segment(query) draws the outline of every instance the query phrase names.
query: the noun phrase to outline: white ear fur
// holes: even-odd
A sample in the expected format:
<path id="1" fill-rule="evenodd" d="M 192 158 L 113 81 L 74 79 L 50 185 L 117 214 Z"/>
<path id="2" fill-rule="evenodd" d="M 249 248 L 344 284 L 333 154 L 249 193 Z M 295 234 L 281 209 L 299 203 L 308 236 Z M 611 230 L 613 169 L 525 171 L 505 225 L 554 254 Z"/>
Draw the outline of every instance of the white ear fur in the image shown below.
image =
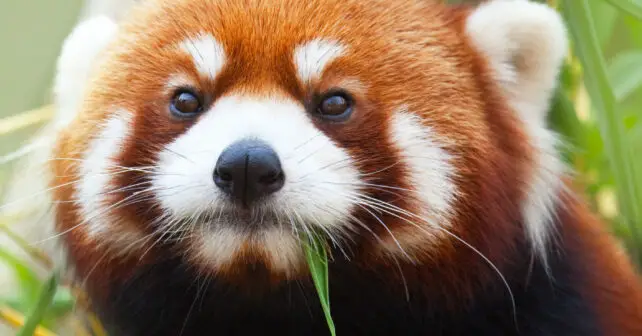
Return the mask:
<path id="1" fill-rule="evenodd" d="M 141 2 L 141 0 L 84 0 L 85 4 L 82 13 L 82 18 L 90 18 L 99 15 L 103 15 L 118 21 L 128 14 L 132 7 Z"/>
<path id="2" fill-rule="evenodd" d="M 553 219 L 556 201 L 564 187 L 560 177 L 566 173 L 566 167 L 560 159 L 557 150 L 558 141 L 556 135 L 548 129 L 546 116 L 550 106 L 551 97 L 556 85 L 560 68 L 567 51 L 567 40 L 565 26 L 559 14 L 548 6 L 524 0 L 492 0 L 477 8 L 467 19 L 466 28 L 468 34 L 478 49 L 486 55 L 495 73 L 496 78 L 504 90 L 510 104 L 523 122 L 531 144 L 534 150 L 532 159 L 533 173 L 522 209 L 526 232 L 536 253 L 547 265 L 547 244 L 555 228 Z"/>
<path id="3" fill-rule="evenodd" d="M 525 0 L 492 0 L 479 6 L 467 19 L 466 30 L 476 45 L 488 58 L 499 80 L 517 111 L 529 120 L 537 119 L 542 122 L 548 111 L 550 98 L 556 84 L 561 65 L 567 51 L 566 29 L 560 15 L 553 9 L 546 5 Z"/>
<path id="4" fill-rule="evenodd" d="M 54 92 L 57 109 L 56 122 L 60 127 L 72 120 L 76 114 L 84 93 L 84 89 L 97 58 L 114 36 L 117 30 L 117 26 L 115 22 L 104 16 L 98 16 L 82 22 L 78 24 L 66 39 L 63 44 L 62 50 L 57 62 L 57 71 L 54 86 Z"/>

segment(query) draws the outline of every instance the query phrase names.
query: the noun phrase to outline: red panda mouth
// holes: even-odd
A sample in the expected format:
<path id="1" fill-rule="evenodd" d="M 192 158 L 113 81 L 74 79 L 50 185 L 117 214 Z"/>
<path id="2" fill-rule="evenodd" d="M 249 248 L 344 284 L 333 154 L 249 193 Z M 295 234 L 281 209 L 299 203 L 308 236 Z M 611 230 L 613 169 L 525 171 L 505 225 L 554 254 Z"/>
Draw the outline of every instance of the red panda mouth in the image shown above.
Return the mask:
<path id="1" fill-rule="evenodd" d="M 226 227 L 243 232 L 254 232 L 276 228 L 286 228 L 292 225 L 288 219 L 280 216 L 267 205 L 261 205 L 263 206 L 250 208 L 242 207 L 234 207 L 233 209 L 205 214 L 199 222 L 207 228 L 214 228 Z"/>

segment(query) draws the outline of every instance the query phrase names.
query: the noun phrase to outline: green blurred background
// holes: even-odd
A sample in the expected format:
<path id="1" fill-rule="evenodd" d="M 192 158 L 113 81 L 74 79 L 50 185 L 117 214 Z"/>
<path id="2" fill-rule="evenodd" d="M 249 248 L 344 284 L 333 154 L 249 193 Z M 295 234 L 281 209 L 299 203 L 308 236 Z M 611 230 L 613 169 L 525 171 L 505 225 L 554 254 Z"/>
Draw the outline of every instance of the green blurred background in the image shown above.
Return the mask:
<path id="1" fill-rule="evenodd" d="M 50 92 L 56 61 L 62 42 L 78 19 L 83 2 L 82 0 L 1 0 L 0 8 L 0 118 L 6 117 L 37 108 L 50 101 Z M 0 157 L 19 148 L 30 134 L 37 130 L 37 125 L 6 134 L 0 121 Z M 0 179 L 6 176 L 9 166 L 4 164 L 0 168 Z M 2 183 L 0 183 L 0 191 L 2 191 Z"/>
<path id="2" fill-rule="evenodd" d="M 55 62 L 62 41 L 76 22 L 80 10 L 81 0 L 52 1 L 48 0 L 3 0 L 0 6 L 0 43 L 2 52 L 0 56 L 0 116 L 6 116 L 38 107 L 43 103 L 53 75 Z"/>

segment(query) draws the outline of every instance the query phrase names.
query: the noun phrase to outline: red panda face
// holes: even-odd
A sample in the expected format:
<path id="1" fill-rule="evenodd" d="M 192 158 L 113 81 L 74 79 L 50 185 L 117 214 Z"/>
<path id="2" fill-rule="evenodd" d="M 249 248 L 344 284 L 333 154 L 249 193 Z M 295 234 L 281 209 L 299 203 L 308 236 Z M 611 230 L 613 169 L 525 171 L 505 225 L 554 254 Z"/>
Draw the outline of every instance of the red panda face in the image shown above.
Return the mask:
<path id="1" fill-rule="evenodd" d="M 499 256 L 524 230 L 540 238 L 524 219 L 529 213 L 529 191 L 538 188 L 532 176 L 540 172 L 535 137 L 511 104 L 523 101 L 510 95 L 502 83 L 533 86 L 522 67 L 496 74 L 501 68 L 484 56 L 486 44 L 476 45 L 468 12 L 424 1 L 287 0 L 201 1 L 151 1 L 137 11 L 121 27 L 101 58 L 86 90 L 80 114 L 60 138 L 55 156 L 75 159 L 54 162 L 55 185 L 69 184 L 56 190 L 56 199 L 63 200 L 57 208 L 59 231 L 71 231 L 68 241 L 78 260 L 101 248 L 110 254 L 153 258 L 160 253 L 180 255 L 203 272 L 231 274 L 250 264 L 259 264 L 276 276 L 295 277 L 305 269 L 302 240 L 311 235 L 324 235 L 339 253 L 361 262 L 398 258 L 414 261 L 457 262 L 454 245 L 465 240 L 489 256 Z M 528 90 L 550 91 L 561 56 L 555 56 L 541 85 Z M 533 116 L 545 107 L 544 99 L 535 97 Z M 537 193 L 546 208 L 545 191 Z"/>

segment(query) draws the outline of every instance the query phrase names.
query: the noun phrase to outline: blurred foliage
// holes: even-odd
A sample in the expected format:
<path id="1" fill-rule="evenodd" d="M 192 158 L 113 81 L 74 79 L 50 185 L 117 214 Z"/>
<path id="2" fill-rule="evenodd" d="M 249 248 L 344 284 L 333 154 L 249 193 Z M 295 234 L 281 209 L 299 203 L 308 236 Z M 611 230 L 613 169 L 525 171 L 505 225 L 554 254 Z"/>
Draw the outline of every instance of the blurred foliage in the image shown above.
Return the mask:
<path id="1" fill-rule="evenodd" d="M 571 51 L 560 77 L 560 84 L 552 103 L 550 125 L 561 134 L 566 144 L 563 148 L 564 157 L 577 174 L 577 187 L 585 191 L 586 197 L 595 210 L 605 219 L 638 264 L 642 259 L 642 0 L 548 0 L 549 4 L 559 9 L 568 24 Z M 62 317 L 68 316 L 82 300 L 64 283 L 60 283 L 53 269 L 51 277 L 44 279 L 26 265 L 25 261 L 11 254 L 7 249 L 0 247 L 0 261 L 10 267 L 20 285 L 19 292 L 8 298 L 0 298 L 0 320 L 19 329 L 25 334 L 44 335 L 53 335 L 48 329 L 55 330 Z M 12 130 L 26 127 L 43 119 L 43 112 L 33 111 L 26 114 L 0 120 L 0 133 L 6 145 L 12 141 L 7 135 Z M 79 325 L 74 335 L 105 335 L 93 316 L 88 315 Z M 18 242 L 32 258 L 49 267 L 43 257 L 24 243 Z M 452 0 L 451 2 L 480 2 L 477 0 Z M 0 228 L 10 234 L 4 223 L 0 223 Z M 0 163 L 8 157 L 0 155 Z M 19 147 L 18 141 L 13 141 L 15 148 Z"/>
<path id="2" fill-rule="evenodd" d="M 561 79 L 560 90 L 551 113 L 552 126 L 558 130 L 572 146 L 568 148 L 566 154 L 577 173 L 591 203 L 602 216 L 612 224 L 613 231 L 620 237 L 638 264 L 642 259 L 642 155 L 634 155 L 642 152 L 642 51 L 642 1 L 628 0 L 560 0 L 551 2 L 561 10 L 568 26 L 572 52 Z"/>

